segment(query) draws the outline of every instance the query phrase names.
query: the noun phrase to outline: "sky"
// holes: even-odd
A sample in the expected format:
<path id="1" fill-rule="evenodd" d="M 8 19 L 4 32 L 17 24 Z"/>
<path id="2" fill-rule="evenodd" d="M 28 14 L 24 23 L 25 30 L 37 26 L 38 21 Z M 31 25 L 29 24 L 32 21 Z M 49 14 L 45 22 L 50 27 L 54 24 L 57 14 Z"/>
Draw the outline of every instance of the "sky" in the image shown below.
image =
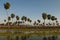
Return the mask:
<path id="1" fill-rule="evenodd" d="M 9 2 L 11 6 L 10 7 L 8 10 L 8 15 L 10 16 L 11 13 L 15 13 L 14 14 L 19 16 L 21 18 L 23 16 L 25 16 L 32 19 L 33 20 L 41 19 L 39 20 L 43 21 L 42 16 L 43 11 L 44 12 L 48 14 L 52 14 L 50 15 L 57 17 L 59 21 L 60 17 L 60 0 L 0 0 L 0 22 L 1 24 L 4 20 L 5 18 L 6 20 L 6 10 L 4 8 L 4 3 Z"/>

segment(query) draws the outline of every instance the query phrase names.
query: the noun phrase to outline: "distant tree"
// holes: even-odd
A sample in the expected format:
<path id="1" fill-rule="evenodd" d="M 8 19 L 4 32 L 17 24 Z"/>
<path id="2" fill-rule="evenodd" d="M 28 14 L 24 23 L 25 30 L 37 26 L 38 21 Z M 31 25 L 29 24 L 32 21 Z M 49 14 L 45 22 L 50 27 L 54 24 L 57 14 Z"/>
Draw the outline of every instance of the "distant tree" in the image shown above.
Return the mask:
<path id="1" fill-rule="evenodd" d="M 40 20 L 38 18 L 37 22 L 40 23 Z"/>
<path id="2" fill-rule="evenodd" d="M 6 19 L 4 19 L 4 22 L 6 23 Z M 4 25 L 5 25 L 5 24 L 4 24 Z"/>
<path id="3" fill-rule="evenodd" d="M 56 24 L 58 23 L 57 20 L 57 18 L 55 18 Z"/>
<path id="4" fill-rule="evenodd" d="M 55 16 L 52 16 L 51 19 L 53 22 L 55 20 Z"/>
<path id="5" fill-rule="evenodd" d="M 32 21 L 33 20 L 30 20 L 30 24 Z"/>
<path id="6" fill-rule="evenodd" d="M 51 16 L 51 20 L 54 21 L 55 20 L 55 16 Z M 54 22 L 53 25 L 54 27 Z"/>
<path id="7" fill-rule="evenodd" d="M 11 15 L 12 21 L 13 23 L 13 19 L 15 16 L 15 14 L 12 13 Z"/>
<path id="8" fill-rule="evenodd" d="M 16 16 L 17 24 L 19 24 L 19 16 Z"/>
<path id="9" fill-rule="evenodd" d="M 10 8 L 10 4 L 11 3 L 7 2 L 5 4 L 4 2 L 4 7 L 6 10 Z"/>
<path id="10" fill-rule="evenodd" d="M 31 23 L 33 21 L 29 18 L 27 18 L 27 21 Z"/>
<path id="11" fill-rule="evenodd" d="M 36 25 L 36 21 L 34 21 L 33 25 Z"/>
<path id="12" fill-rule="evenodd" d="M 19 16 L 16 16 L 16 20 L 18 21 L 19 20 Z"/>
<path id="13" fill-rule="evenodd" d="M 37 21 L 39 26 L 40 20 L 38 19 Z"/>
<path id="14" fill-rule="evenodd" d="M 51 15 L 49 13 L 47 16 L 48 21 L 49 19 L 49 25 L 50 23 Z"/>
<path id="15" fill-rule="evenodd" d="M 6 19 L 4 19 L 4 22 L 6 22 Z"/>
<path id="16" fill-rule="evenodd" d="M 24 22 L 28 21 L 27 20 L 27 17 L 26 16 L 22 16 L 21 20 Z"/>
<path id="17" fill-rule="evenodd" d="M 7 16 L 8 18 L 8 12 L 7 11 L 10 7 L 10 3 L 9 2 L 5 2 L 7 3 L 4 3 L 4 8 L 6 9 Z"/>
<path id="18" fill-rule="evenodd" d="M 8 19 L 8 23 L 11 19 L 11 18 L 9 15 Z"/>
<path id="19" fill-rule="evenodd" d="M 45 19 L 47 18 L 47 14 L 46 13 L 42 13 L 42 17 L 44 20 L 44 27 L 45 25 Z"/>
<path id="20" fill-rule="evenodd" d="M 9 22 L 11 19 L 10 15 L 8 18 L 8 24 L 9 26 Z"/>

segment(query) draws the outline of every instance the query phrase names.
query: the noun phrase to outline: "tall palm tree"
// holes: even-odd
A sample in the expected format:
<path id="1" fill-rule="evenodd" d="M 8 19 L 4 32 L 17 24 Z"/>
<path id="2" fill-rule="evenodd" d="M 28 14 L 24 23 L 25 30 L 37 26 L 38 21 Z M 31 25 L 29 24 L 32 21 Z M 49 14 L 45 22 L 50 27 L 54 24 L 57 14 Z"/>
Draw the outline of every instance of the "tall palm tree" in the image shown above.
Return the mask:
<path id="1" fill-rule="evenodd" d="M 7 17 L 8 17 L 8 11 L 7 10 L 10 8 L 10 3 L 9 2 L 4 3 L 4 7 L 6 9 Z M 8 38 L 10 38 L 8 37 Z M 8 39 L 8 40 L 10 40 Z"/>
<path id="2" fill-rule="evenodd" d="M 49 25 L 50 23 L 51 15 L 49 13 L 47 16 L 48 21 L 49 19 Z"/>
<path id="3" fill-rule="evenodd" d="M 21 20 L 24 22 L 27 21 L 27 17 L 26 16 L 22 16 Z"/>
<path id="4" fill-rule="evenodd" d="M 8 18 L 8 12 L 7 11 L 10 7 L 10 3 L 9 2 L 5 2 L 7 3 L 4 3 L 4 8 L 6 9 L 7 16 Z"/>
<path id="5" fill-rule="evenodd" d="M 15 14 L 12 13 L 11 15 L 12 21 L 13 23 L 13 19 L 15 16 Z"/>
<path id="6" fill-rule="evenodd" d="M 20 24 L 18 23 L 19 21 L 19 16 L 16 16 L 17 24 Z"/>
<path id="7" fill-rule="evenodd" d="M 42 13 L 42 17 L 44 20 L 44 27 L 45 25 L 45 21 L 47 17 L 47 14 L 46 13 Z"/>

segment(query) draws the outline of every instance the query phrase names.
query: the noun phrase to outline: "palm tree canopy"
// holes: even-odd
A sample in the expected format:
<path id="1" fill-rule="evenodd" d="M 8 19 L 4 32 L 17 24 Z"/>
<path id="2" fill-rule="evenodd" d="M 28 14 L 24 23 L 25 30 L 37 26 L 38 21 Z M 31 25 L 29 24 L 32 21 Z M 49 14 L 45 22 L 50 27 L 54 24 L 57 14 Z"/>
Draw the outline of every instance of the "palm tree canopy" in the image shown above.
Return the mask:
<path id="1" fill-rule="evenodd" d="M 51 15 L 49 13 L 47 16 L 48 21 L 49 20 L 51 19 Z"/>
<path id="2" fill-rule="evenodd" d="M 40 20 L 38 18 L 37 22 L 40 23 Z"/>
<path id="3" fill-rule="evenodd" d="M 4 19 L 4 22 L 6 22 L 6 19 Z"/>
<path id="4" fill-rule="evenodd" d="M 36 25 L 36 21 L 34 21 L 33 25 Z"/>
<path id="5" fill-rule="evenodd" d="M 32 21 L 29 17 L 27 20 L 28 22 L 32 22 Z"/>
<path id="6" fill-rule="evenodd" d="M 16 19 L 19 20 L 19 16 L 16 16 Z"/>
<path id="7" fill-rule="evenodd" d="M 4 7 L 6 10 L 10 8 L 10 3 L 8 2 L 7 1 L 4 5 Z"/>
<path id="8" fill-rule="evenodd" d="M 30 21 L 30 18 L 28 18 L 27 21 Z"/>
<path id="9" fill-rule="evenodd" d="M 46 13 L 42 13 L 42 18 L 45 20 L 47 18 L 47 14 Z"/>
<path id="10" fill-rule="evenodd" d="M 11 16 L 11 18 L 14 18 L 15 16 L 16 15 L 12 13 Z"/>
<path id="11" fill-rule="evenodd" d="M 8 18 L 8 21 L 12 20 L 11 19 L 10 15 Z"/>
<path id="12" fill-rule="evenodd" d="M 22 16 L 21 20 L 25 20 L 26 22 L 27 18 L 26 16 Z"/>
<path id="13" fill-rule="evenodd" d="M 57 20 L 57 18 L 54 19 Z"/>
<path id="14" fill-rule="evenodd" d="M 51 19 L 53 22 L 55 20 L 55 16 L 52 16 Z"/>

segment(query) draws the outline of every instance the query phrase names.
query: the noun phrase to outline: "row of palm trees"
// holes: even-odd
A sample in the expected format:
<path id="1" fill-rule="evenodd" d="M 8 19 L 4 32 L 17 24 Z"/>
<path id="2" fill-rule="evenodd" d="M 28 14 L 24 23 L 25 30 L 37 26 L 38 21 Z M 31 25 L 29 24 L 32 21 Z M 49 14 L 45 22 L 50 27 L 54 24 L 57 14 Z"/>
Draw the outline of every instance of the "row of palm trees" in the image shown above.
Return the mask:
<path id="1" fill-rule="evenodd" d="M 51 25 L 50 21 L 51 22 L 50 20 L 55 21 L 56 21 L 56 25 L 60 25 L 59 24 L 56 17 L 51 15 L 52 14 L 46 14 L 44 11 L 42 14 L 42 18 L 44 19 L 44 23 L 43 23 L 45 26 L 45 20 L 48 19 L 49 21 L 49 25 Z M 55 25 L 55 23 L 52 24 Z"/>
<path id="2" fill-rule="evenodd" d="M 33 21 L 31 19 L 26 17 L 27 16 L 22 16 L 21 19 L 23 21 L 19 21 L 20 19 L 20 17 L 18 16 L 14 16 L 16 15 L 12 13 L 9 17 L 8 15 L 8 22 L 7 22 L 9 26 L 9 23 L 16 24 L 20 25 L 18 24 L 23 23 L 25 23 L 27 21 L 31 23 Z M 13 23 L 13 19 L 16 18 L 17 21 Z M 6 19 L 3 21 L 6 22 Z M 12 22 L 10 22 L 11 20 L 12 18 Z"/>
<path id="3" fill-rule="evenodd" d="M 14 17 L 16 17 L 16 19 L 17 20 L 15 23 L 19 24 L 20 22 L 19 22 L 20 17 L 19 16 L 15 16 L 15 14 L 13 13 L 10 16 L 8 16 L 8 9 L 10 8 L 11 5 L 10 4 L 9 2 L 7 2 L 4 4 L 4 7 L 6 9 L 6 12 L 7 12 L 7 17 L 9 18 L 7 20 L 8 20 L 8 23 L 12 19 L 12 22 L 13 22 Z M 51 25 L 50 20 L 54 21 L 55 20 L 57 25 L 59 25 L 59 24 L 56 17 L 49 14 L 46 14 L 45 12 L 42 13 L 42 17 L 44 20 L 43 24 L 45 26 L 46 24 L 45 24 L 45 21 L 47 19 L 49 20 L 49 24 L 48 25 Z M 31 23 L 33 21 L 31 19 L 26 17 L 26 16 L 24 16 L 21 19 L 23 21 L 24 24 L 27 21 Z M 35 20 L 34 23 L 33 23 L 34 25 L 39 25 L 40 22 L 42 21 L 38 19 L 37 22 Z M 6 22 L 6 20 L 3 21 Z M 55 23 L 52 24 L 55 25 Z M 18 23 L 17 22 L 18 22 Z"/>

